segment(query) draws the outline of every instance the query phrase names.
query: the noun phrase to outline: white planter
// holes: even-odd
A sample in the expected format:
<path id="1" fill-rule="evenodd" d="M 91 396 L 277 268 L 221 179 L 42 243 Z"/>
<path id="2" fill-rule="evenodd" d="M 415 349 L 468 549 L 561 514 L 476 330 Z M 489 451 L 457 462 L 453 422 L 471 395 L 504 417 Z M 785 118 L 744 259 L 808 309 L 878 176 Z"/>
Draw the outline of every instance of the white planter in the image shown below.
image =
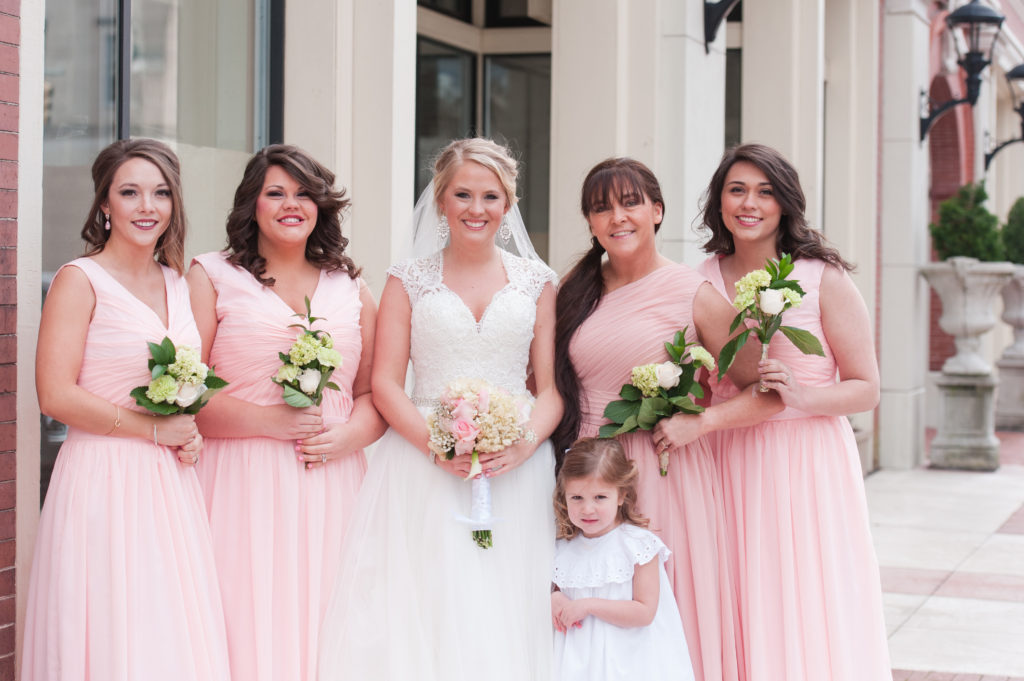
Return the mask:
<path id="1" fill-rule="evenodd" d="M 981 262 L 974 258 L 952 257 L 942 262 L 925 264 L 921 268 L 921 273 L 938 294 L 942 302 L 943 311 L 939 322 L 942 329 L 954 337 L 957 353 L 943 364 L 942 373 L 953 375 L 989 375 L 993 368 L 979 353 L 980 337 L 995 326 L 996 320 L 993 310 L 993 300 L 1014 274 L 1014 265 L 1007 262 Z"/>
<path id="2" fill-rule="evenodd" d="M 1024 265 L 1016 264 L 1012 279 L 1001 289 L 1004 306 L 1002 319 L 1013 328 L 1014 340 L 1013 344 L 1006 348 L 997 364 L 999 370 L 1000 384 L 996 406 L 996 427 L 1003 429 L 1024 429 Z"/>

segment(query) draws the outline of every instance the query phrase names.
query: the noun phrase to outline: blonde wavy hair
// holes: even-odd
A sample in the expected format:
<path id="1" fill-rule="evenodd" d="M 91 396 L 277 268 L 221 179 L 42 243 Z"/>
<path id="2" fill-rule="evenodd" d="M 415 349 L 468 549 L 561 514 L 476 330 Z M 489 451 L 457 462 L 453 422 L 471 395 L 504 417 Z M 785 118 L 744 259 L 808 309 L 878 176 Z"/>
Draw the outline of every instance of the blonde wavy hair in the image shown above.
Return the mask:
<path id="1" fill-rule="evenodd" d="M 507 148 L 489 139 L 477 137 L 455 140 L 448 144 L 437 157 L 434 164 L 434 198 L 439 211 L 442 204 L 442 198 L 458 168 L 468 161 L 473 161 L 494 172 L 498 178 L 505 192 L 508 209 L 517 204 L 516 185 L 518 173 L 518 163 Z"/>

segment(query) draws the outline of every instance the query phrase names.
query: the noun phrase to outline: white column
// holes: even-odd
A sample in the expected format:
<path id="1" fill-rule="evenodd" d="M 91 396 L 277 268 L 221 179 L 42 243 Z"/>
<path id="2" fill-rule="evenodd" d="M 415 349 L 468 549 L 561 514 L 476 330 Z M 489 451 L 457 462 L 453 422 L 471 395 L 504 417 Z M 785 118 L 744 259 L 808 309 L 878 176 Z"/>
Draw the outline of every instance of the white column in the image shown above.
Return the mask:
<path id="1" fill-rule="evenodd" d="M 743 27 L 742 136 L 744 141 L 764 143 L 780 150 L 797 168 L 807 200 L 807 217 L 812 225 L 819 226 L 822 220 L 823 109 L 825 0 L 773 0 L 773 2 L 748 2 L 743 5 Z"/>
<path id="2" fill-rule="evenodd" d="M 924 0 L 887 0 L 882 27 L 885 77 L 883 81 L 882 154 L 881 294 L 880 347 L 882 390 L 879 418 L 879 461 L 884 468 L 909 468 L 919 464 L 923 458 L 924 400 L 928 352 L 929 288 L 917 270 L 929 258 L 928 208 L 929 164 L 927 145 L 919 142 L 919 90 L 928 88 L 929 22 Z"/>
<path id="3" fill-rule="evenodd" d="M 587 172 L 596 162 L 611 156 L 630 156 L 649 165 L 661 181 L 667 212 L 659 237 L 664 252 L 675 260 L 699 261 L 690 226 L 697 213 L 697 202 L 722 152 L 724 129 L 724 55 L 720 40 L 710 56 L 704 54 L 702 5 L 695 3 L 680 3 L 669 0 L 559 0 L 553 4 L 552 40 L 551 265 L 563 273 L 589 240 L 586 224 L 579 210 L 580 187 Z"/>

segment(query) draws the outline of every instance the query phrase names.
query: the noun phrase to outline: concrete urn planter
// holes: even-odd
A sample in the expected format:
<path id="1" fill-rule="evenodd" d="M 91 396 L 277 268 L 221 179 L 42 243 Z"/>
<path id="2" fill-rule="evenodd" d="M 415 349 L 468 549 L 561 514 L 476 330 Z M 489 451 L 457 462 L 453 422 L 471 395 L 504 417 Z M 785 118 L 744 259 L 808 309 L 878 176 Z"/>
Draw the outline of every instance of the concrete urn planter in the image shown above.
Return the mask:
<path id="1" fill-rule="evenodd" d="M 997 363 L 999 369 L 1000 385 L 996 409 L 996 427 L 1003 429 L 1024 429 L 1024 265 L 1015 264 L 1013 277 L 1002 287 L 1003 310 L 1002 319 L 1013 328 L 1014 342 L 1006 348 Z"/>
<path id="2" fill-rule="evenodd" d="M 996 318 L 993 309 L 994 298 L 1015 273 L 1012 263 L 983 262 L 967 257 L 950 257 L 945 262 L 923 265 L 920 271 L 942 300 L 943 312 L 939 322 L 942 329 L 954 337 L 957 353 L 944 363 L 941 374 L 936 381 L 941 401 L 939 427 L 931 446 L 929 458 L 933 467 L 992 471 L 999 467 L 999 441 L 995 436 L 995 392 L 997 381 L 988 362 L 979 353 L 980 337 L 995 326 Z"/>

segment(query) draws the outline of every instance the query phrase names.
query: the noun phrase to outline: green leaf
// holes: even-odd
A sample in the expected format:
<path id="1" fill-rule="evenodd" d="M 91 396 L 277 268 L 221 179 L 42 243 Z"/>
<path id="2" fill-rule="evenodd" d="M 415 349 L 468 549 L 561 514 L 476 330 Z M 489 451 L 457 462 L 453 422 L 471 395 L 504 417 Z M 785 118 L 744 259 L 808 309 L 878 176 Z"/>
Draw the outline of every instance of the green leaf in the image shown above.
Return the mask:
<path id="1" fill-rule="evenodd" d="M 660 397 L 651 397 L 644 400 L 654 412 L 656 414 L 663 417 L 671 414 L 672 412 L 669 400 L 665 397 L 658 396 Z"/>
<path id="2" fill-rule="evenodd" d="M 617 400 L 609 403 L 605 408 L 603 414 L 604 417 L 616 423 L 621 424 L 625 423 L 630 416 L 634 417 L 639 409 L 641 403 L 636 401 Z"/>
<path id="3" fill-rule="evenodd" d="M 780 278 L 779 275 L 778 261 L 774 259 L 767 259 L 765 269 L 771 276 L 772 280 Z"/>
<path id="4" fill-rule="evenodd" d="M 746 312 L 742 311 L 736 315 L 731 324 L 729 330 L 730 335 L 735 332 L 742 322 Z"/>
<path id="5" fill-rule="evenodd" d="M 168 337 L 164 337 L 160 344 L 148 343 L 151 355 L 155 364 L 169 365 L 173 363 L 175 359 L 175 349 L 173 344 Z"/>
<path id="6" fill-rule="evenodd" d="M 635 431 L 638 427 L 638 422 L 635 415 L 629 417 L 618 429 L 615 433 L 617 435 L 623 434 Z"/>
<path id="7" fill-rule="evenodd" d="M 645 430 L 651 430 L 659 419 L 657 414 L 651 402 L 654 398 L 645 398 L 641 403 L 636 418 L 639 427 Z"/>
<path id="8" fill-rule="evenodd" d="M 746 342 L 751 332 L 751 329 L 746 329 L 724 345 L 721 351 L 718 363 L 719 365 L 718 380 L 722 379 L 734 360 L 736 355 Z"/>
<path id="9" fill-rule="evenodd" d="M 641 391 L 630 383 L 622 385 L 619 395 L 625 400 L 632 401 L 639 401 L 643 396 Z"/>
<path id="10" fill-rule="evenodd" d="M 805 292 L 796 280 L 783 279 L 772 283 L 769 288 L 774 289 L 791 289 L 803 296 Z"/>
<path id="11" fill-rule="evenodd" d="M 207 377 L 204 383 L 208 390 L 219 390 L 230 384 L 227 381 L 213 374 L 211 368 L 211 373 L 208 373 Z"/>
<path id="12" fill-rule="evenodd" d="M 146 395 L 147 386 L 139 386 L 130 391 L 130 396 L 135 399 L 136 404 L 156 414 L 165 415 L 176 414 L 179 410 L 178 406 L 172 403 L 155 403 L 149 399 Z"/>
<path id="13" fill-rule="evenodd" d="M 614 423 L 602 425 L 599 429 L 599 437 L 605 439 L 614 437 L 617 433 L 617 431 L 620 427 L 620 424 Z"/>
<path id="14" fill-rule="evenodd" d="M 288 354 L 279 352 L 279 358 L 283 363 L 290 364 L 291 362 L 290 357 Z"/>
<path id="15" fill-rule="evenodd" d="M 682 353 L 678 350 L 677 350 L 676 346 L 669 342 L 665 342 L 665 347 L 668 354 L 670 358 L 674 363 L 679 364 L 682 357 Z"/>
<path id="16" fill-rule="evenodd" d="M 805 354 L 811 354 L 820 356 L 824 356 L 823 348 L 820 341 L 811 333 L 805 330 L 787 326 L 783 326 L 779 328 L 785 336 L 800 350 Z"/>
<path id="17" fill-rule="evenodd" d="M 303 408 L 313 406 L 314 402 L 310 397 L 288 384 L 283 384 L 284 399 L 285 403 L 292 407 Z"/>
<path id="18" fill-rule="evenodd" d="M 329 389 L 337 391 L 341 390 L 339 386 L 333 382 L 328 382 L 324 385 L 325 389 Z"/>
<path id="19" fill-rule="evenodd" d="M 164 374 L 167 370 L 167 366 L 163 364 L 154 364 L 151 369 L 151 380 L 154 380 Z"/>

